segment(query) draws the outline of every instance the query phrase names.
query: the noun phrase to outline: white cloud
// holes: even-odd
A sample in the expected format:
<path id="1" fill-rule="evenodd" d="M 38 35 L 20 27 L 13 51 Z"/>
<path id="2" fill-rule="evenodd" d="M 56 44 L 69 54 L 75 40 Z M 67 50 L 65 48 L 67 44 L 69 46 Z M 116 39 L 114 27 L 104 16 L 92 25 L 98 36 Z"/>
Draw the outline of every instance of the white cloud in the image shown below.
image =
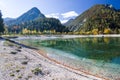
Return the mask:
<path id="1" fill-rule="evenodd" d="M 69 20 L 61 20 L 62 25 L 63 24 L 67 22 Z"/>
<path id="2" fill-rule="evenodd" d="M 59 19 L 60 18 L 60 14 L 58 13 L 54 13 L 50 14 L 44 15 L 49 18 L 53 17 L 51 18 L 55 18 Z"/>
<path id="3" fill-rule="evenodd" d="M 62 24 L 67 22 L 69 19 L 74 18 L 79 15 L 77 14 L 79 13 L 77 13 L 74 11 L 68 11 L 70 12 L 60 13 L 53 13 L 45 15 L 46 17 L 51 18 L 56 18 L 60 20 Z"/>
<path id="4" fill-rule="evenodd" d="M 77 15 L 79 14 L 74 11 L 70 11 L 68 12 L 60 14 L 64 17 L 62 18 L 67 18 L 79 16 Z"/>

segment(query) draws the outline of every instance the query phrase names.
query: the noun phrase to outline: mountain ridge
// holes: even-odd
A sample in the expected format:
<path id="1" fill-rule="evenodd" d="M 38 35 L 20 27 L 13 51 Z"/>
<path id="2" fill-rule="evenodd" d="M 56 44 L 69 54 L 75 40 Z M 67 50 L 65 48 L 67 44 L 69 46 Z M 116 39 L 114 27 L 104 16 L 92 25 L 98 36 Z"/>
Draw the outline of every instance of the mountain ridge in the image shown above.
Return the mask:
<path id="1" fill-rule="evenodd" d="M 48 18 L 43 15 L 45 14 L 42 14 L 38 8 L 34 7 L 32 8 L 20 16 L 16 19 L 15 20 L 11 20 L 5 23 L 8 28 L 8 32 L 13 33 L 23 33 L 24 35 L 24 31 L 27 32 L 25 31 L 32 32 L 34 31 L 39 32 L 43 32 L 47 33 L 46 32 L 48 33 L 53 32 L 51 33 L 57 32 L 61 32 L 68 31 L 65 26 L 62 25 L 59 19 L 52 18 Z"/>
<path id="2" fill-rule="evenodd" d="M 98 4 L 96 5 L 95 5 L 90 8 L 84 12 L 76 18 L 71 22 L 70 23 L 66 25 L 69 30 L 74 32 L 78 31 L 79 32 L 83 31 L 84 32 L 90 32 L 94 29 L 99 29 L 100 32 L 101 31 L 101 33 L 104 33 L 104 30 L 107 28 L 109 28 L 113 33 L 116 28 L 117 30 L 120 29 L 120 11 L 116 9 L 111 5 L 104 5 Z M 101 30 L 100 29 L 101 28 Z"/>
<path id="3" fill-rule="evenodd" d="M 13 25 L 20 24 L 20 23 L 32 20 L 39 18 L 37 17 L 41 18 L 45 18 L 45 15 L 41 13 L 39 9 L 36 7 L 34 7 L 32 8 L 26 12 L 22 14 L 22 15 L 17 18 L 13 20 L 11 20 L 11 19 L 6 21 L 5 19 L 4 22 L 4 23 L 8 25 Z"/>
<path id="4" fill-rule="evenodd" d="M 14 18 L 7 17 L 2 19 L 4 19 L 4 22 L 16 19 Z"/>

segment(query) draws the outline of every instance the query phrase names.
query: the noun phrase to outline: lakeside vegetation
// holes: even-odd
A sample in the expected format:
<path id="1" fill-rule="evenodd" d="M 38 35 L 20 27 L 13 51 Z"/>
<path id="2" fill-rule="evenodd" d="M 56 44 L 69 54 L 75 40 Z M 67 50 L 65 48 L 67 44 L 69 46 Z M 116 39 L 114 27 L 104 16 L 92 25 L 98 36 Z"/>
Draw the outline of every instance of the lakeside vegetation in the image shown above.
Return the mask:
<path id="1" fill-rule="evenodd" d="M 4 25 L 2 17 L 2 14 L 0 10 L 0 34 L 3 33 L 5 29 L 4 30 Z"/>
<path id="2" fill-rule="evenodd" d="M 66 23 L 68 24 L 61 24 L 61 23 L 58 19 L 52 18 L 46 18 L 45 15 L 40 12 L 40 10 L 35 7 L 25 13 L 16 19 L 3 20 L 2 18 L 2 14 L 0 11 L 0 33 L 6 35 L 18 35 L 16 34 L 23 35 L 31 35 L 52 34 L 56 34 L 61 35 L 59 34 L 76 35 L 91 35 L 108 34 L 120 34 L 120 10 L 115 9 L 112 5 L 96 5 L 92 7 L 91 8 L 84 12 L 76 18 L 71 20 Z"/>

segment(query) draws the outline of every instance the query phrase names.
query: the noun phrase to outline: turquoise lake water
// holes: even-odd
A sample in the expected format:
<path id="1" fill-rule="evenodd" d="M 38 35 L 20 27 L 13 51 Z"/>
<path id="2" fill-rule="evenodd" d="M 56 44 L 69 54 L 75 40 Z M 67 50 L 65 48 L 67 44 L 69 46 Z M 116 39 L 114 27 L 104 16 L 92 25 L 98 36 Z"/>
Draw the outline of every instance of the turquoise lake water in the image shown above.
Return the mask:
<path id="1" fill-rule="evenodd" d="M 119 78 L 120 74 L 120 38 L 116 38 L 110 37 L 112 38 L 106 37 L 93 38 L 95 37 L 91 38 L 80 38 L 66 39 L 58 38 L 60 39 L 46 40 L 37 40 L 39 39 L 33 40 L 28 40 L 30 39 L 20 41 L 20 42 L 31 46 L 36 47 L 42 50 L 44 50 L 47 55 L 52 58 L 62 62 L 76 68 L 81 69 L 87 71 L 88 71 L 93 74 L 97 74 L 102 76 L 105 77 L 113 79 L 115 78 Z"/>

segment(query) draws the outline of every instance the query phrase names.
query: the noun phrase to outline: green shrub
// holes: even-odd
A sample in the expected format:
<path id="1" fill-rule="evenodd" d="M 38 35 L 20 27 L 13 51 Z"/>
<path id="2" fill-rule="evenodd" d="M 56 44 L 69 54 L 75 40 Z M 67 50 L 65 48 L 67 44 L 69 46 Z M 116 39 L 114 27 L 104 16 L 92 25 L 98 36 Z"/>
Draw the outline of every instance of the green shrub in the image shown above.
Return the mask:
<path id="1" fill-rule="evenodd" d="M 17 52 L 12 52 L 9 54 L 17 54 Z"/>
<path id="2" fill-rule="evenodd" d="M 10 76 L 16 76 L 12 73 L 10 73 Z"/>
<path id="3" fill-rule="evenodd" d="M 20 72 L 19 68 L 18 70 L 17 68 L 16 72 Z"/>
<path id="4" fill-rule="evenodd" d="M 36 69 L 32 70 L 32 74 L 33 73 L 36 75 L 40 74 L 38 73 L 42 74 L 42 70 L 39 68 L 34 68 Z"/>
<path id="5" fill-rule="evenodd" d="M 18 78 L 22 78 L 22 76 L 18 76 Z"/>
<path id="6" fill-rule="evenodd" d="M 26 65 L 28 62 L 29 61 L 23 61 L 22 64 Z"/>

